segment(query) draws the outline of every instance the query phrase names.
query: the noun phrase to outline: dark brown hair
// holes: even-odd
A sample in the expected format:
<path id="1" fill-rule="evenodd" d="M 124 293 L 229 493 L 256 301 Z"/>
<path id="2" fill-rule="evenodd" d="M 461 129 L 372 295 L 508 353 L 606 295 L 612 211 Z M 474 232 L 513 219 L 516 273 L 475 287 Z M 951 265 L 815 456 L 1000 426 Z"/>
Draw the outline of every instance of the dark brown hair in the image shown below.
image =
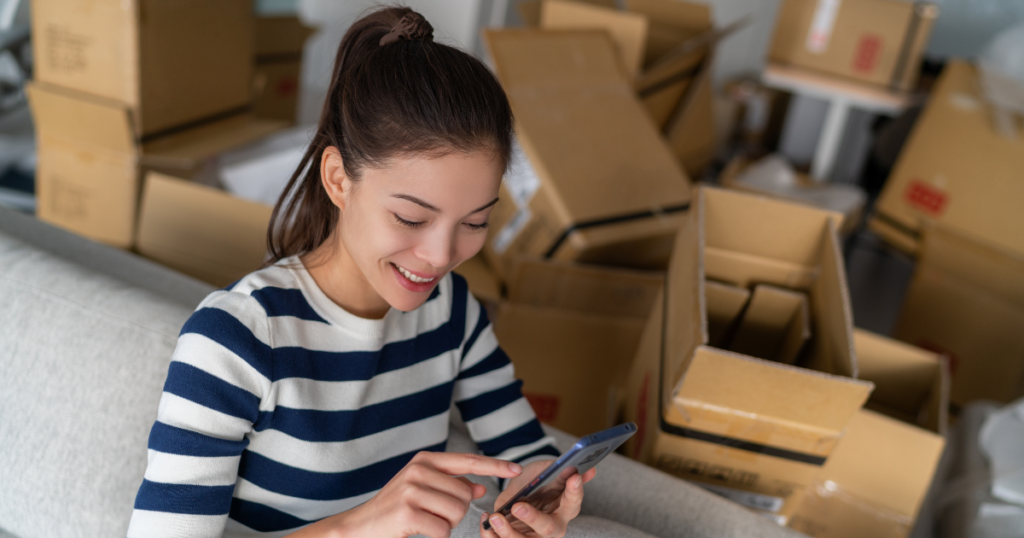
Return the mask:
<path id="1" fill-rule="evenodd" d="M 322 245 L 337 225 L 338 211 L 321 184 L 321 163 L 324 150 L 331 145 L 339 149 L 347 176 L 358 180 L 364 167 L 385 167 L 391 158 L 414 155 L 439 156 L 453 152 L 491 151 L 505 168 L 509 163 L 512 140 L 512 112 L 506 96 L 493 74 L 477 59 L 463 51 L 426 38 L 403 39 L 381 45 L 382 38 L 392 32 L 412 10 L 404 7 L 388 7 L 376 10 L 354 23 L 343 37 L 337 54 L 331 82 L 316 132 L 299 165 L 274 208 L 267 236 L 271 264 L 290 256 L 308 253 Z"/>

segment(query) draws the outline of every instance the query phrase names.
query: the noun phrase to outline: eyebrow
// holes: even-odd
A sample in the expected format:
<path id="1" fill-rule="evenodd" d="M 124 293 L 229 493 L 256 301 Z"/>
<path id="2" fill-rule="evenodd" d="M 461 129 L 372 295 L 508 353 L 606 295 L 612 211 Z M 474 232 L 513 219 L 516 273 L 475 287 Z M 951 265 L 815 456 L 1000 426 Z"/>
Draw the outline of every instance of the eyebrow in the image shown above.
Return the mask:
<path id="1" fill-rule="evenodd" d="M 441 210 L 429 203 L 414 196 L 406 194 L 393 194 L 392 197 L 409 201 L 436 213 L 440 213 Z M 493 200 L 473 211 L 469 214 L 474 214 L 484 210 L 492 206 L 498 202 L 499 198 L 492 199 Z"/>

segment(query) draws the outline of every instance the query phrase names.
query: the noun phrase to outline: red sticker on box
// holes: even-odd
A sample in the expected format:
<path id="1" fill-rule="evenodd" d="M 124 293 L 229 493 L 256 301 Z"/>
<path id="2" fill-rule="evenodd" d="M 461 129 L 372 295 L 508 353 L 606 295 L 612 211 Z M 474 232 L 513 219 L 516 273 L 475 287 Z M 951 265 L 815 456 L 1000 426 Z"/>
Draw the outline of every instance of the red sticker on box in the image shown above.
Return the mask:
<path id="1" fill-rule="evenodd" d="M 918 179 L 913 179 L 909 184 L 904 195 L 907 202 L 913 207 L 936 216 L 943 213 L 948 203 L 948 195 L 941 190 Z"/>
<path id="2" fill-rule="evenodd" d="M 558 417 L 559 397 L 552 395 L 523 392 L 523 394 L 533 409 L 537 417 L 540 422 L 549 423 L 553 422 Z"/>
<path id="3" fill-rule="evenodd" d="M 916 342 L 917 347 L 927 350 L 940 356 L 940 360 L 945 360 L 946 364 L 947 364 L 950 376 L 955 375 L 959 362 L 956 355 L 944 348 L 928 340 L 921 339 Z"/>
<path id="4" fill-rule="evenodd" d="M 861 36 L 854 58 L 853 65 L 853 69 L 858 72 L 868 74 L 875 70 L 882 47 L 882 41 L 881 37 L 875 34 L 865 34 Z"/>
<path id="5" fill-rule="evenodd" d="M 293 96 L 297 94 L 298 85 L 298 81 L 296 77 L 287 77 L 280 80 L 276 86 L 276 93 L 281 96 Z"/>

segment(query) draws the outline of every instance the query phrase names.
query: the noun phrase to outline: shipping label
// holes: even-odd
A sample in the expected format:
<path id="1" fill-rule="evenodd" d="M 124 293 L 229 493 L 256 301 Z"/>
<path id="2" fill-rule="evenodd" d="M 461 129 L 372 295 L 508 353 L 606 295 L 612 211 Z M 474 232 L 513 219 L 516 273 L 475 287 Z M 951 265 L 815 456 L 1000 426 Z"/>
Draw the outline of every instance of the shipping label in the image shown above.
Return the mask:
<path id="1" fill-rule="evenodd" d="M 695 485 L 720 496 L 747 507 L 758 511 L 773 514 L 777 513 L 783 506 L 785 502 L 783 498 L 760 494 L 717 485 L 695 482 Z"/>
<path id="2" fill-rule="evenodd" d="M 853 70 L 865 74 L 870 74 L 876 69 L 882 48 L 882 38 L 875 34 L 866 34 L 862 35 L 858 43 L 852 66 Z"/>
<path id="3" fill-rule="evenodd" d="M 805 43 L 806 48 L 811 52 L 817 54 L 822 54 L 827 50 L 841 3 L 842 0 L 818 0 L 809 31 Z"/>

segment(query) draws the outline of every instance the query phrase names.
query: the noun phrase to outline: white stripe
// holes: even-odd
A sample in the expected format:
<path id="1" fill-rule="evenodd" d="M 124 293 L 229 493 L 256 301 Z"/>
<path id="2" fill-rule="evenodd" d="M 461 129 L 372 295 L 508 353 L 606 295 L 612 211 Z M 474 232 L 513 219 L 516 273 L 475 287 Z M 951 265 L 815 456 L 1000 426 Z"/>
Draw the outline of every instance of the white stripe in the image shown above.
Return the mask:
<path id="1" fill-rule="evenodd" d="M 449 412 L 441 414 L 357 439 L 339 442 L 309 442 L 300 440 L 273 429 L 251 433 L 248 449 L 280 463 L 308 471 L 329 473 L 350 471 L 412 451 L 420 447 L 442 443 L 448 438 Z"/>
<path id="2" fill-rule="evenodd" d="M 170 393 L 164 392 L 161 397 L 158 410 L 158 421 L 171 426 L 198 432 L 211 437 L 236 441 L 242 439 L 252 428 L 252 424 L 247 420 L 227 415 Z"/>
<path id="3" fill-rule="evenodd" d="M 257 340 L 265 344 L 270 345 L 270 338 L 266 313 L 256 299 L 248 295 L 234 292 L 219 291 L 213 293 L 201 302 L 197 310 L 204 307 L 222 310 L 235 318 L 244 326 L 250 330 Z"/>
<path id="4" fill-rule="evenodd" d="M 448 382 L 455 377 L 457 369 L 457 350 L 452 350 L 436 357 L 407 367 L 378 375 L 367 381 L 348 381 L 336 382 L 299 378 L 284 379 L 276 383 L 277 395 L 275 399 L 278 405 L 294 409 L 308 409 L 324 411 L 358 410 L 366 406 L 391 400 L 416 393 Z"/>
<path id="5" fill-rule="evenodd" d="M 199 457 L 165 453 L 149 449 L 148 454 L 148 463 L 144 478 L 152 482 L 175 484 L 182 484 L 206 486 L 227 486 L 236 484 L 240 456 L 214 457 Z"/>
<path id="6" fill-rule="evenodd" d="M 308 521 L 314 521 L 346 511 L 367 501 L 375 495 L 376 491 L 345 499 L 328 501 L 311 500 L 284 495 L 267 490 L 244 479 L 240 479 L 234 493 L 237 498 L 267 505 L 301 519 Z"/>
<path id="7" fill-rule="evenodd" d="M 496 459 L 507 460 L 511 461 L 537 450 L 547 445 L 554 447 L 555 443 L 553 437 L 546 436 L 535 442 L 525 445 L 510 448 L 495 456 Z M 543 455 L 525 461 L 528 463 L 537 459 L 550 459 L 554 456 Z"/>
<path id="8" fill-rule="evenodd" d="M 239 356 L 222 345 L 206 336 L 194 333 L 187 333 L 180 336 L 173 356 L 173 360 L 193 366 L 210 374 L 232 385 L 240 388 L 260 397 L 269 393 L 271 381 Z"/>
<path id="9" fill-rule="evenodd" d="M 137 509 L 133 511 L 127 532 L 127 538 L 178 538 L 185 536 L 192 538 L 220 538 L 227 518 L 227 514 L 214 516 L 167 513 Z"/>
<path id="10" fill-rule="evenodd" d="M 498 341 L 493 330 L 493 324 L 489 324 L 481 333 L 471 349 L 469 350 L 464 350 L 464 356 L 461 366 L 461 370 L 464 371 L 474 366 L 484 359 L 491 355 L 498 346 Z"/>
<path id="11" fill-rule="evenodd" d="M 454 401 L 459 402 L 464 401 L 508 385 L 515 380 L 514 373 L 514 366 L 510 363 L 503 367 L 477 376 L 459 380 L 455 383 L 454 390 Z"/>
<path id="12" fill-rule="evenodd" d="M 467 426 L 472 438 L 479 443 L 496 438 L 517 428 L 535 418 L 534 412 L 525 398 L 519 399 L 503 407 L 488 414 L 467 422 Z"/>

